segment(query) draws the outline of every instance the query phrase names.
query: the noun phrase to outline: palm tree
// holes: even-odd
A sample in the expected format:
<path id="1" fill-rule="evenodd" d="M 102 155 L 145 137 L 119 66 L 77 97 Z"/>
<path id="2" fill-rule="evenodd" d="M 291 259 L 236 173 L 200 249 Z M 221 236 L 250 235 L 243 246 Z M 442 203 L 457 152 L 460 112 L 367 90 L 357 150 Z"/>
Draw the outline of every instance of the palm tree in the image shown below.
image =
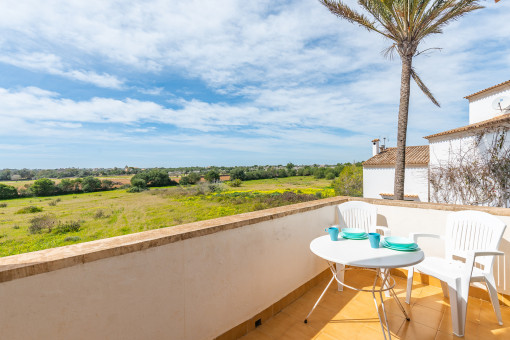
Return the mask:
<path id="1" fill-rule="evenodd" d="M 418 44 L 429 35 L 442 33 L 443 27 L 467 13 L 484 7 L 478 4 L 479 0 L 357 0 L 359 4 L 366 14 L 360 13 L 340 1 L 332 0 L 318 0 L 336 16 L 380 34 L 393 43 L 384 52 L 385 56 L 391 56 L 393 52 L 397 51 L 401 59 L 402 64 L 399 111 L 398 115 L 397 152 L 395 168 L 394 199 L 403 200 L 404 196 L 405 162 L 405 151 L 410 93 L 410 82 L 411 76 L 418 86 L 436 106 L 440 106 L 430 91 L 422 81 L 412 66 L 413 58 L 425 51 L 418 51 Z"/>

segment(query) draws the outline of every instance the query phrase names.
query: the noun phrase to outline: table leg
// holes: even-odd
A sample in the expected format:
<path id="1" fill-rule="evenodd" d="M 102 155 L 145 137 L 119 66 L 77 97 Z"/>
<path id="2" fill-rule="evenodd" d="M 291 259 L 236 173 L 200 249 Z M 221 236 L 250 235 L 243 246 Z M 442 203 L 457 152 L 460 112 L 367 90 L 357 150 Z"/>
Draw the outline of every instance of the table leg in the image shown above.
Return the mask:
<path id="1" fill-rule="evenodd" d="M 329 287 L 335 278 L 335 277 L 334 273 L 333 276 L 324 290 L 318 299 L 310 312 L 309 312 L 304 321 L 304 323 L 307 323 L 307 320 L 308 318 L 312 313 L 318 304 Z"/>
<path id="2" fill-rule="evenodd" d="M 387 333 L 390 340 L 391 340 L 391 331 L 390 331 L 386 313 L 385 310 L 384 301 L 381 289 L 385 286 L 389 277 L 389 271 L 382 270 L 377 268 L 377 274 L 374 280 L 372 291 L 373 298 L 383 334 L 385 340 L 387 339 L 386 334 Z M 386 331 L 379 311 L 378 304 L 376 296 L 376 285 L 379 278 L 381 278 L 381 288 L 378 292 L 380 297 L 382 310 L 383 310 L 384 321 L 386 325 Z"/>
<path id="3" fill-rule="evenodd" d="M 344 279 L 345 265 L 338 263 L 336 263 L 336 272 L 337 280 L 340 281 L 337 283 L 338 287 L 338 291 L 343 291 L 343 285 L 339 282 L 345 282 L 344 281 Z"/>

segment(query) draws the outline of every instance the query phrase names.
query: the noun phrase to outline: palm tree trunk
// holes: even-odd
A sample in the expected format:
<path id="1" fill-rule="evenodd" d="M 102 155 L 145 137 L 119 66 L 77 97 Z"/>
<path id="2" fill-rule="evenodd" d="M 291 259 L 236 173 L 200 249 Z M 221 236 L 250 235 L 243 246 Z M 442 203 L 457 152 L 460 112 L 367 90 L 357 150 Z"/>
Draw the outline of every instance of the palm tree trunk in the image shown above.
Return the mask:
<path id="1" fill-rule="evenodd" d="M 399 200 L 404 200 L 405 166 L 405 156 L 406 140 L 410 92 L 410 83 L 412 63 L 412 56 L 401 56 L 402 62 L 401 84 L 400 93 L 400 99 L 398 119 L 397 146 L 396 162 L 395 167 L 394 194 L 394 199 Z"/>

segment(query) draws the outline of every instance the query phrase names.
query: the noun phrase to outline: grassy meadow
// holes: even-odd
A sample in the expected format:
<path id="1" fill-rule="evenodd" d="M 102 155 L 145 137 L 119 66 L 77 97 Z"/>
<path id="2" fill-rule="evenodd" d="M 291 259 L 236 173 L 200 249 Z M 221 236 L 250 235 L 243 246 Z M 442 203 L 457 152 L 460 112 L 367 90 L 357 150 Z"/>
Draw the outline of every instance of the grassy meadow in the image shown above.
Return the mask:
<path id="1" fill-rule="evenodd" d="M 6 256 L 138 232 L 148 230 L 169 227 L 181 224 L 280 206 L 334 195 L 330 186 L 332 181 L 306 176 L 258 180 L 243 182 L 241 187 L 234 188 L 221 184 L 221 191 L 211 192 L 206 183 L 184 188 L 180 187 L 156 188 L 138 193 L 129 193 L 124 190 L 118 190 L 46 197 L 36 197 L 8 200 L 0 200 L 0 257 Z M 37 232 L 33 231 L 34 218 L 44 221 L 48 220 L 54 222 L 49 229 L 45 225 Z M 42 210 L 42 211 L 20 213 L 25 210 Z"/>

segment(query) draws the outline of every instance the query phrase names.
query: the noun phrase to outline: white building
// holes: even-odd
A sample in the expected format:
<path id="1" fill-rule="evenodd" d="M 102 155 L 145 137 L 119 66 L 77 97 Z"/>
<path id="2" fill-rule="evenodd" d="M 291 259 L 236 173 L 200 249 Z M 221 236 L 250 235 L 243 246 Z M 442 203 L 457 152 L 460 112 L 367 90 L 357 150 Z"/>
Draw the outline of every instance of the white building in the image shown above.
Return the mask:
<path id="1" fill-rule="evenodd" d="M 465 197 L 477 193 L 460 192 L 460 194 L 452 194 L 453 190 L 447 186 L 445 180 L 438 181 L 437 172 L 451 166 L 456 166 L 460 164 L 467 164 L 475 159 L 482 159 L 487 156 L 500 133 L 508 134 L 503 128 L 510 128 L 510 106 L 506 107 L 510 102 L 510 80 L 464 97 L 469 100 L 469 125 L 423 137 L 429 141 L 429 145 L 421 146 L 410 146 L 406 148 L 406 156 L 405 199 L 413 200 L 463 204 L 473 204 L 473 198 Z M 371 198 L 385 198 L 392 199 L 393 194 L 396 153 L 396 148 L 379 149 L 379 140 L 375 139 L 373 143 L 373 156 L 363 163 L 364 188 L 364 197 Z M 510 153 L 510 141 L 505 139 L 501 152 Z M 485 204 L 490 205 L 494 202 L 478 202 L 474 204 Z"/>
<path id="2" fill-rule="evenodd" d="M 396 152 L 396 148 L 380 148 L 378 139 L 372 141 L 373 145 L 373 156 L 363 163 L 363 189 L 364 197 L 371 198 L 378 198 L 393 199 Z M 429 148 L 426 144 L 425 146 L 410 146 L 406 147 L 406 168 L 405 172 L 404 195 L 406 200 L 424 201 L 425 202 L 429 201 L 428 178 Z"/>

